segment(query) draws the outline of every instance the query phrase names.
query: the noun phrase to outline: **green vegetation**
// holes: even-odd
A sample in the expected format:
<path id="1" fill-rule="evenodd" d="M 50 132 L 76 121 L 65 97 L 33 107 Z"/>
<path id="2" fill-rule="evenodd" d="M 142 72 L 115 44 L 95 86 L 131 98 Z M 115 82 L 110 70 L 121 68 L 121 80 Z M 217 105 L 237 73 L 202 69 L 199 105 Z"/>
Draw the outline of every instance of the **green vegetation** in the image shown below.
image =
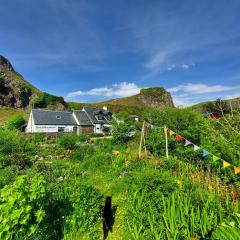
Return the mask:
<path id="1" fill-rule="evenodd" d="M 0 239 L 32 239 L 51 240 L 64 239 L 68 240 L 89 239 L 103 239 L 103 225 L 110 224 L 107 240 L 128 239 L 166 239 L 173 240 L 184 239 L 188 240 L 213 239 L 225 240 L 238 239 L 240 229 L 239 210 L 240 176 L 235 174 L 231 168 L 223 169 L 220 161 L 213 163 L 211 158 L 203 158 L 201 152 L 194 152 L 191 146 L 185 147 L 173 137 L 169 137 L 169 158 L 165 158 L 165 145 L 163 129 L 148 128 L 145 133 L 146 139 L 147 155 L 143 154 L 142 158 L 138 160 L 138 152 L 141 124 L 133 123 L 126 112 L 117 114 L 118 119 L 123 119 L 125 125 L 114 123 L 113 128 L 113 138 L 99 138 L 92 140 L 88 136 L 68 134 L 58 135 L 55 139 L 43 134 L 27 134 L 14 130 L 0 129 Z M 240 115 L 227 114 L 218 121 L 202 118 L 200 114 L 188 109 L 172 109 L 161 112 L 150 109 L 141 111 L 141 118 L 153 124 L 160 126 L 165 125 L 189 140 L 231 163 L 240 166 L 240 155 L 238 147 L 240 143 Z M 104 214 L 106 210 L 105 201 L 107 197 L 112 197 L 111 211 Z M 136 135 L 127 141 L 125 136 L 134 127 Z M 108 214 L 112 220 L 105 220 Z"/>
<path id="2" fill-rule="evenodd" d="M 8 121 L 7 124 L 7 128 L 11 130 L 21 130 L 21 128 L 24 124 L 25 123 L 25 119 L 20 115 L 13 115 L 15 116 L 11 116 Z"/>
<path id="3" fill-rule="evenodd" d="M 48 106 L 52 105 L 63 104 L 61 105 L 66 106 L 66 104 L 63 97 L 59 97 L 55 96 L 52 95 L 47 93 L 43 93 L 42 95 L 36 98 L 32 101 L 32 105 L 33 103 L 34 108 L 44 108 Z"/>

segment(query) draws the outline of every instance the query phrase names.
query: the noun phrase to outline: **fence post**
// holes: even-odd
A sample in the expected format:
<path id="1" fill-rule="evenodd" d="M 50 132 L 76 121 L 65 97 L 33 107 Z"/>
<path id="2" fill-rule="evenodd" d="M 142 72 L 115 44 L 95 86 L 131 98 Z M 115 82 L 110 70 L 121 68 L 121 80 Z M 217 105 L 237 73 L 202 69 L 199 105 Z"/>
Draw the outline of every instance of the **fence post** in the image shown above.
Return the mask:
<path id="1" fill-rule="evenodd" d="M 168 139 L 167 128 L 168 127 L 164 126 L 165 137 L 165 141 L 166 147 L 165 145 L 166 151 L 166 157 L 168 158 L 169 157 L 168 150 Z"/>

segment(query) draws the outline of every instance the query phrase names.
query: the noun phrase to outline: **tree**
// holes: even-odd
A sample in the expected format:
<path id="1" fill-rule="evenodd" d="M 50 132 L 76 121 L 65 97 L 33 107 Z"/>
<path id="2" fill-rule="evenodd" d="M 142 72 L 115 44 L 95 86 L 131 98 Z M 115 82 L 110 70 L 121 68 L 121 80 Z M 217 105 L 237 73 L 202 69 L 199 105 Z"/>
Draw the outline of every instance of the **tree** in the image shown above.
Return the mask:
<path id="1" fill-rule="evenodd" d="M 123 111 L 114 116 L 112 126 L 113 130 L 112 132 L 114 141 L 118 143 L 123 143 L 130 139 L 132 136 L 132 134 L 131 133 L 135 131 L 133 124 L 133 120 L 132 120 L 127 112 Z"/>
<path id="2" fill-rule="evenodd" d="M 20 130 L 23 125 L 24 125 L 25 121 L 25 119 L 20 115 L 16 115 L 11 117 L 10 117 L 7 123 L 7 128 L 10 130 L 16 130 L 14 129 Z"/>

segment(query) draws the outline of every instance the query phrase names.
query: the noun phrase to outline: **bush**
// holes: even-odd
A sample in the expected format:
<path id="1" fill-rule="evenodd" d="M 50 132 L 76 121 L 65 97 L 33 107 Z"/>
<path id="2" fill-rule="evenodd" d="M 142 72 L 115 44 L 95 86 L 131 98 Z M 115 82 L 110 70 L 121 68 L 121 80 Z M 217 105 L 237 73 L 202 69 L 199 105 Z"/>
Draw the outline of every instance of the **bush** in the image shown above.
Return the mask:
<path id="1" fill-rule="evenodd" d="M 6 185 L 13 181 L 19 173 L 19 168 L 16 166 L 9 166 L 7 167 L 3 168 L 5 169 L 0 169 L 0 189 L 4 187 Z"/>
<path id="2" fill-rule="evenodd" d="M 60 136 L 57 138 L 57 144 L 58 142 L 59 146 L 67 150 L 72 150 L 76 148 L 76 144 L 78 140 L 78 136 L 76 135 L 70 134 L 67 134 Z"/>
<path id="3" fill-rule="evenodd" d="M 121 112 L 115 116 L 115 120 L 113 120 L 112 129 L 112 133 L 114 142 L 117 143 L 124 143 L 130 139 L 135 135 L 135 130 L 133 126 L 133 121 L 128 114 L 129 113 L 123 112 Z M 134 134 L 131 134 L 132 133 Z"/>
<path id="4" fill-rule="evenodd" d="M 80 142 L 85 142 L 89 140 L 91 138 L 89 136 L 85 135 L 80 135 L 79 134 L 78 139 Z"/>
<path id="5" fill-rule="evenodd" d="M 23 148 L 23 143 L 18 132 L 16 131 L 12 131 L 4 129 L 0 129 L 0 155 L 1 153 L 5 155 L 6 155 L 20 152 Z"/>
<path id="6" fill-rule="evenodd" d="M 45 189 L 45 181 L 43 177 L 39 174 L 33 177 L 32 179 L 28 179 L 26 175 L 19 176 L 12 185 L 7 185 L 2 189 L 0 191 L 0 239 L 33 239 L 37 234 L 45 217 L 44 205 Z"/>
<path id="7" fill-rule="evenodd" d="M 21 127 L 25 124 L 25 120 L 21 115 L 18 115 L 10 117 L 7 123 L 7 128 L 10 130 L 21 130 Z"/>
<path id="8" fill-rule="evenodd" d="M 71 154 L 70 159 L 74 161 L 82 161 L 85 159 L 83 158 L 89 157 L 94 154 L 94 150 L 95 151 L 93 147 L 88 145 L 84 145 L 79 147 Z"/>

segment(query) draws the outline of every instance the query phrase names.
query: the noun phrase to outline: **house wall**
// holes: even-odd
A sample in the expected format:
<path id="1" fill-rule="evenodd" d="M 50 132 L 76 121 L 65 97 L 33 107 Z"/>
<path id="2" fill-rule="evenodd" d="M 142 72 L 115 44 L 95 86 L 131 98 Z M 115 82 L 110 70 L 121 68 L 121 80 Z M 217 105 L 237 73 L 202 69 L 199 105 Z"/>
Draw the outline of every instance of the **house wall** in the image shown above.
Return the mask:
<path id="1" fill-rule="evenodd" d="M 34 124 L 30 127 L 32 128 L 27 128 L 27 132 L 51 132 L 53 133 L 58 132 L 58 128 L 61 127 L 65 128 L 64 129 L 64 132 L 73 132 L 74 130 L 74 126 L 57 125 L 36 125 Z"/>
<path id="2" fill-rule="evenodd" d="M 111 127 L 111 125 L 109 124 L 95 124 L 94 127 L 94 133 L 101 134 L 103 134 L 104 133 L 103 129 L 106 127 Z"/>
<path id="3" fill-rule="evenodd" d="M 94 133 L 94 126 L 79 126 L 79 134 L 90 134 Z"/>

